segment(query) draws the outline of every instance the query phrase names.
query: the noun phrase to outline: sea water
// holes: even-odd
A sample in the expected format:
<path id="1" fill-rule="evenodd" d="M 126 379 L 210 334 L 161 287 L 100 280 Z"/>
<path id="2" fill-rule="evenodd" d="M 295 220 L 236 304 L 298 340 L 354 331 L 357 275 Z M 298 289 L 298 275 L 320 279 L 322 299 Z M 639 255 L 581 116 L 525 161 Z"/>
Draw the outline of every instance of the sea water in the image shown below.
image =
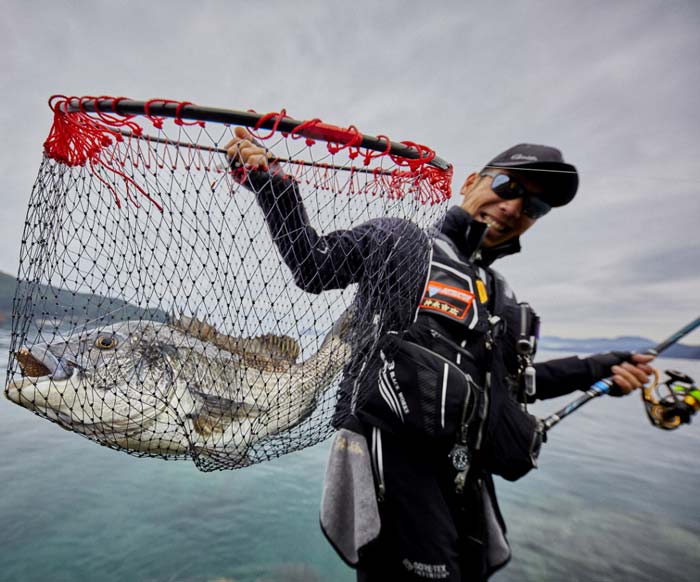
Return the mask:
<path id="1" fill-rule="evenodd" d="M 349 582 L 355 578 L 322 537 L 318 525 L 318 510 L 328 442 L 276 460 L 240 470 L 211 473 L 199 473 L 191 462 L 136 458 L 98 446 L 2 399 L 0 405 L 0 581 L 257 582 Z M 498 581 L 694 581 L 700 579 L 700 421 L 667 433 L 649 425 L 637 394 L 623 399 L 602 398 L 585 406 L 553 429 L 540 457 L 540 468 L 516 483 L 496 482 L 513 550 L 512 562 L 492 579 Z M 700 362 L 691 360 L 658 360 L 660 369 L 677 368 L 700 380 Z M 531 410 L 542 417 L 566 404 L 570 397 L 535 405 Z M 0 331 L 0 353 L 8 354 L 9 336 Z M 562 356 L 553 352 L 538 359 Z"/>

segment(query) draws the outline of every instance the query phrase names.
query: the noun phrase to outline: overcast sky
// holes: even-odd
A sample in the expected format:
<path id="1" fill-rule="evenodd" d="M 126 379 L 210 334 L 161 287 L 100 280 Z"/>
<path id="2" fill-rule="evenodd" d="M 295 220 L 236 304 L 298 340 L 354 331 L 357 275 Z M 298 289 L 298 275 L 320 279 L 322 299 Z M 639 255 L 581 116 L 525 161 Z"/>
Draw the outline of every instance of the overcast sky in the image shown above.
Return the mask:
<path id="1" fill-rule="evenodd" d="M 455 191 L 465 176 L 502 150 L 521 141 L 556 145 L 580 171 L 581 187 L 574 203 L 543 218 L 523 239 L 524 252 L 499 264 L 521 299 L 530 301 L 542 316 L 545 335 L 586 336 L 641 335 L 661 339 L 700 313 L 700 245 L 697 226 L 700 219 L 700 3 L 696 0 L 572 0 L 415 2 L 411 1 L 154 1 L 48 1 L 4 0 L 0 36 L 3 106 L 1 159 L 0 270 L 16 274 L 24 213 L 51 121 L 46 101 L 51 94 L 128 96 L 140 100 L 159 97 L 190 101 L 204 105 L 273 112 L 284 107 L 295 118 L 319 117 L 337 125 L 355 124 L 364 132 L 428 144 L 455 166 Z"/>

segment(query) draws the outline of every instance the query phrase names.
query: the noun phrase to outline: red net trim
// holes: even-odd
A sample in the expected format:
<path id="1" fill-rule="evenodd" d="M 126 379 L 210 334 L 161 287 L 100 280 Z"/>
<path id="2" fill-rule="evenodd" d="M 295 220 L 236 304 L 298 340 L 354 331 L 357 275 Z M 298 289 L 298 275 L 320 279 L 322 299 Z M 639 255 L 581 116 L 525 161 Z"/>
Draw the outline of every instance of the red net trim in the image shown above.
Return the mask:
<path id="1" fill-rule="evenodd" d="M 79 110 L 69 112 L 67 107 L 69 99 L 64 96 L 53 96 L 48 102 L 54 113 L 54 121 L 48 137 L 44 144 L 44 151 L 47 156 L 69 166 L 82 166 L 90 164 L 94 176 L 110 190 L 114 197 L 118 208 L 121 208 L 121 201 L 116 188 L 97 171 L 100 167 L 124 181 L 127 198 L 138 208 L 138 204 L 130 191 L 134 189 L 162 211 L 162 207 L 142 188 L 130 177 L 125 174 L 111 162 L 103 158 L 103 151 L 115 141 L 123 141 L 123 137 L 117 129 L 127 129 L 135 135 L 141 135 L 142 129 L 138 124 L 132 121 L 133 116 L 123 116 L 117 113 L 111 114 L 100 112 L 90 114 L 84 110 L 85 101 L 105 99 L 102 97 L 84 97 L 80 99 Z M 121 97 L 113 100 L 113 109 L 117 105 Z"/>
<path id="2" fill-rule="evenodd" d="M 320 141 L 325 142 L 328 152 L 334 156 L 344 150 L 351 160 L 356 160 L 366 168 L 376 159 L 388 156 L 399 168 L 391 171 L 373 169 L 374 181 L 355 192 L 400 199 L 410 192 L 423 203 L 435 204 L 448 200 L 451 195 L 452 167 L 445 170 L 429 165 L 436 156 L 435 152 L 426 146 L 412 142 L 400 142 L 418 152 L 418 157 L 414 159 L 390 153 L 392 140 L 385 136 L 377 136 L 387 144 L 383 152 L 361 147 L 363 136 L 355 126 L 344 128 L 325 123 L 318 119 L 303 121 L 289 132 L 278 131 L 281 121 L 288 118 L 285 110 L 261 115 L 251 132 L 257 139 L 265 140 L 279 134 L 288 139 L 303 139 L 309 147 Z M 112 155 L 105 155 L 105 150 L 116 142 L 124 142 L 124 132 L 138 138 L 143 136 L 143 128 L 135 121 L 136 115 L 124 115 L 117 112 L 118 103 L 126 97 L 91 96 L 75 97 L 57 95 L 50 97 L 49 104 L 54 113 L 53 125 L 44 146 L 46 156 L 69 166 L 84 166 L 88 163 L 93 170 L 101 169 L 121 179 L 125 184 L 127 200 L 138 207 L 133 191 L 146 198 L 162 212 L 162 207 L 130 177 L 119 169 L 125 165 Z M 166 118 L 151 114 L 151 107 L 156 104 L 176 104 L 176 109 L 173 121 L 176 125 L 205 127 L 205 122 L 181 119 L 182 108 L 192 103 L 153 98 L 145 103 L 143 116 L 156 129 L 162 129 Z M 328 175 L 328 179 L 320 179 L 322 189 L 333 190 L 334 179 L 329 174 L 338 169 L 319 163 L 312 164 Z M 96 170 L 95 175 L 114 195 L 117 206 L 121 207 L 120 198 L 114 186 Z M 111 112 L 97 110 L 98 101 L 111 100 Z M 310 163 L 287 160 L 292 164 L 299 164 L 300 171 L 294 177 L 303 178 L 303 167 Z M 188 165 L 197 168 L 200 157 L 190 155 Z M 273 127 L 264 134 L 261 126 L 271 121 Z M 85 105 L 92 102 L 95 111 L 87 112 Z M 185 149 L 195 150 L 197 145 L 193 144 Z M 71 110 L 77 104 L 78 111 Z"/>

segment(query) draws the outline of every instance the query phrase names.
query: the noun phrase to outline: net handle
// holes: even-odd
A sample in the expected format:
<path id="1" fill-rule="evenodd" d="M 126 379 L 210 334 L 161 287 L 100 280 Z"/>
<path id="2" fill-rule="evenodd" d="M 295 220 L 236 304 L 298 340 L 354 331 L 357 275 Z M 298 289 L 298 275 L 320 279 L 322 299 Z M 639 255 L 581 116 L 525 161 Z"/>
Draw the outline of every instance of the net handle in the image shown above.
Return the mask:
<path id="1" fill-rule="evenodd" d="M 155 116 L 206 122 L 212 122 L 273 130 L 290 133 L 311 139 L 334 143 L 346 143 L 354 138 L 358 132 L 317 121 L 313 123 L 304 122 L 288 117 L 271 117 L 260 113 L 199 106 L 189 103 L 154 100 L 147 102 L 121 98 L 96 98 L 82 99 L 73 97 L 66 101 L 65 112 L 89 111 L 126 116 L 135 115 Z M 425 154 L 418 149 L 406 144 L 394 142 L 383 137 L 371 136 L 359 133 L 361 140 L 357 143 L 363 148 L 412 160 L 420 160 Z M 427 163 L 441 170 L 449 170 L 450 164 L 436 156 Z"/>

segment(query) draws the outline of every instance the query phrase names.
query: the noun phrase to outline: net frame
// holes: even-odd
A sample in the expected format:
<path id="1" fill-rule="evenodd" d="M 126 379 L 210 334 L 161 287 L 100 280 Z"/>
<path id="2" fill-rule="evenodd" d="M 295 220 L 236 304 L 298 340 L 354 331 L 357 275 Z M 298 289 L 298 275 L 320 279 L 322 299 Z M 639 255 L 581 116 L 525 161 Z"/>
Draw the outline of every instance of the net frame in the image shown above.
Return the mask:
<path id="1" fill-rule="evenodd" d="M 118 211 L 146 212 L 151 223 L 165 211 L 162 201 L 151 195 L 154 189 L 147 180 L 130 169 L 123 153 L 136 151 L 144 165 L 174 171 L 178 167 L 186 173 L 198 172 L 206 176 L 198 185 L 202 189 L 212 175 L 217 179 L 210 185 L 225 182 L 231 187 L 245 182 L 248 169 L 244 167 L 232 173 L 222 161 L 221 139 L 213 139 L 213 146 L 199 143 L 209 124 L 247 126 L 266 147 L 275 140 L 286 145 L 288 157 L 275 155 L 276 162 L 284 165 L 297 180 L 305 176 L 305 168 L 313 167 L 315 183 L 311 184 L 316 191 L 328 190 L 336 194 L 323 202 L 331 207 L 339 203 L 338 192 L 387 199 L 397 206 L 407 204 L 413 208 L 439 206 L 450 197 L 451 167 L 428 148 L 412 142 L 394 142 L 384 136 L 366 136 L 352 126 L 344 128 L 327 124 L 317 119 L 298 121 L 281 112 L 263 114 L 204 107 L 162 99 L 139 101 L 123 98 L 53 96 L 49 102 L 54 114 L 54 125 L 44 146 L 45 156 L 29 207 L 14 305 L 12 343 L 6 391 L 18 369 L 17 356 L 32 327 L 28 314 L 37 308 L 37 292 L 59 301 L 59 292 L 50 291 L 52 279 L 31 266 L 60 270 L 59 246 L 68 250 L 70 244 L 53 238 L 54 249 L 41 244 L 41 231 L 65 228 L 66 212 L 63 197 L 89 175 L 92 189 L 111 194 Z M 98 434 L 75 431 L 104 445 L 141 456 L 157 456 L 165 458 L 192 458 L 201 470 L 240 467 L 314 444 L 331 433 L 330 425 L 325 420 L 325 427 L 309 438 L 296 434 L 294 444 L 289 445 L 288 430 L 269 435 L 255 444 L 260 448 L 256 454 L 231 460 L 229 452 L 217 453 L 190 450 L 154 455 L 147 451 L 129 450 L 123 442 L 103 441 Z M 323 158 L 299 159 L 301 152 L 316 146 L 323 143 L 329 155 Z M 134 298 L 110 297 L 110 305 L 123 310 Z M 178 128 L 178 140 L 161 133 L 167 124 Z M 71 430 L 75 429 L 43 411 L 34 412 Z M 98 220 L 111 220 L 115 216 L 102 208 Z M 148 135 L 142 127 L 150 124 L 158 135 Z M 343 308 L 348 308 L 352 294 L 345 293 Z M 320 231 L 332 230 L 335 224 L 320 225 Z M 330 404 L 319 415 L 327 421 Z M 81 295 L 77 281 L 71 293 Z M 321 326 L 326 333 L 332 326 L 332 321 Z M 356 184 L 357 176 L 363 174 L 367 180 Z M 156 282 L 150 281 L 150 289 L 156 289 Z M 71 227 L 84 228 L 73 221 Z M 86 216 L 94 209 L 85 208 Z M 118 286 L 119 276 L 112 280 Z M 335 163 L 342 156 L 344 163 Z"/>
<path id="2" fill-rule="evenodd" d="M 109 124 L 117 121 L 111 115 L 123 117 L 126 123 L 135 116 L 142 116 L 152 121 L 154 128 L 161 128 L 164 117 L 174 119 L 176 124 L 187 124 L 193 122 L 211 122 L 249 127 L 258 130 L 262 129 L 289 134 L 311 140 L 319 140 L 327 143 L 337 151 L 341 148 L 363 149 L 406 160 L 406 165 L 415 168 L 421 165 L 428 164 L 444 172 L 451 171 L 451 165 L 436 155 L 434 151 L 421 144 L 409 141 L 395 142 L 382 135 L 374 136 L 361 133 L 355 126 L 343 127 L 326 123 L 317 118 L 301 121 L 288 116 L 284 109 L 277 113 L 259 113 L 251 110 L 242 111 L 200 106 L 190 102 L 159 99 L 141 101 L 120 97 L 69 97 L 54 94 L 49 100 L 49 106 L 56 115 L 93 112 L 103 114 L 99 119 Z M 367 166 L 372 156 L 364 158 Z M 445 197 L 450 196 L 448 189 Z M 115 132 L 114 138 L 119 139 Z"/>

